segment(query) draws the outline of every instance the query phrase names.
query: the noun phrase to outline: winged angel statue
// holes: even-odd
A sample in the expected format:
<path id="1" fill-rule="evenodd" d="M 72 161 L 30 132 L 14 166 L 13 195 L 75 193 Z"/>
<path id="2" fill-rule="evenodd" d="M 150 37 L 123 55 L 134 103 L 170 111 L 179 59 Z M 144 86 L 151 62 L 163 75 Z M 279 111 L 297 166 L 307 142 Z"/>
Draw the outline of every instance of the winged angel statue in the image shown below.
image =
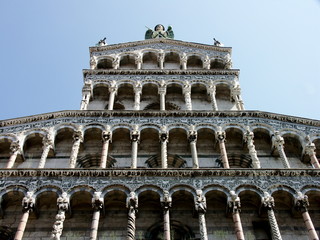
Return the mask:
<path id="1" fill-rule="evenodd" d="M 159 24 L 155 26 L 154 30 L 153 30 L 149 28 L 148 29 L 145 34 L 145 39 L 162 38 L 167 38 L 174 39 L 174 33 L 171 26 L 168 26 L 168 28 L 166 32 L 165 29 L 163 25 L 161 24 Z"/>

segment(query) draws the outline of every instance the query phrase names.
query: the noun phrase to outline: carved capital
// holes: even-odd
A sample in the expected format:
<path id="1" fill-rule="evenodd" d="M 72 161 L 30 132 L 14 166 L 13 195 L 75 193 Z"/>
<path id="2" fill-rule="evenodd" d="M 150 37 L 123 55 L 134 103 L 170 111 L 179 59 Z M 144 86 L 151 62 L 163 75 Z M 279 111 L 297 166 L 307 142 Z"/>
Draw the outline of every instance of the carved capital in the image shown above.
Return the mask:
<path id="1" fill-rule="evenodd" d="M 226 137 L 226 135 L 225 131 L 217 131 L 216 134 L 216 136 L 219 142 L 224 142 Z"/>
<path id="2" fill-rule="evenodd" d="M 101 192 L 94 192 L 94 194 L 92 200 L 92 206 L 95 211 L 99 211 L 103 209 L 104 200 L 103 199 L 101 196 Z"/>
<path id="3" fill-rule="evenodd" d="M 33 192 L 27 192 L 27 195 L 23 198 L 22 203 L 23 212 L 32 211 L 33 211 L 33 210 L 35 206 L 35 198 L 33 196 Z"/>
<path id="4" fill-rule="evenodd" d="M 183 93 L 186 94 L 191 94 L 191 85 L 189 83 L 185 83 L 183 87 Z"/>
<path id="5" fill-rule="evenodd" d="M 164 210 L 169 210 L 170 207 L 171 209 L 172 203 L 172 199 L 167 190 L 165 190 L 164 193 L 163 197 L 161 199 L 161 205 Z"/>
<path id="6" fill-rule="evenodd" d="M 138 208 L 138 198 L 135 193 L 135 192 L 132 191 L 128 197 L 127 196 L 126 206 L 129 210 L 129 212 L 137 212 Z"/>
<path id="7" fill-rule="evenodd" d="M 81 131 L 75 131 L 73 135 L 74 142 L 78 142 L 76 141 L 82 142 L 83 140 L 83 135 Z"/>
<path id="8" fill-rule="evenodd" d="M 316 148 L 314 143 L 310 142 L 305 146 L 305 153 L 310 156 L 313 156 L 315 153 Z"/>
<path id="9" fill-rule="evenodd" d="M 262 202 L 263 206 L 269 210 L 273 210 L 274 206 L 275 206 L 274 199 L 268 192 L 264 192 L 264 197 L 262 198 Z"/>
<path id="10" fill-rule="evenodd" d="M 283 147 L 284 143 L 284 139 L 283 138 L 278 131 L 275 131 L 275 132 L 272 138 L 272 142 L 273 146 L 277 148 L 282 147 Z"/>
<path id="11" fill-rule="evenodd" d="M 53 148 L 53 139 L 51 134 L 48 134 L 42 139 L 43 147 L 46 148 L 48 147 Z"/>
<path id="12" fill-rule="evenodd" d="M 57 206 L 59 210 L 63 211 L 67 211 L 69 209 L 69 205 L 70 201 L 68 194 L 65 192 L 64 191 L 60 197 L 58 197 L 57 202 Z"/>
<path id="13" fill-rule="evenodd" d="M 137 130 L 132 130 L 130 133 L 130 135 L 131 141 L 138 142 L 140 139 L 140 132 Z"/>
<path id="14" fill-rule="evenodd" d="M 159 138 L 160 142 L 164 142 L 168 141 L 169 135 L 167 131 L 161 131 L 159 135 Z"/>
<path id="15" fill-rule="evenodd" d="M 196 142 L 197 138 L 197 131 L 195 130 L 189 130 L 188 133 L 188 141 L 191 142 Z"/>
<path id="16" fill-rule="evenodd" d="M 12 154 L 17 152 L 18 153 L 22 152 L 21 151 L 21 149 L 19 141 L 14 141 L 16 142 L 12 142 L 10 146 L 10 150 Z"/>
<path id="17" fill-rule="evenodd" d="M 140 81 L 137 81 L 134 87 L 134 92 L 137 94 L 141 94 L 142 90 L 142 85 Z"/>
<path id="18" fill-rule="evenodd" d="M 165 54 L 163 50 L 160 50 L 158 54 L 158 61 L 160 62 L 164 62 Z"/>
<path id="19" fill-rule="evenodd" d="M 210 60 L 209 56 L 206 56 L 203 60 L 203 68 L 206 69 L 210 69 Z"/>
<path id="20" fill-rule="evenodd" d="M 308 196 L 303 194 L 300 192 L 298 192 L 298 194 L 296 198 L 295 199 L 295 205 L 296 209 L 302 212 L 306 212 L 307 211 L 307 207 L 309 206 Z"/>
<path id="21" fill-rule="evenodd" d="M 112 66 L 115 70 L 116 69 L 119 67 L 120 61 L 120 57 L 119 56 L 115 56 L 112 61 Z"/>
<path id="22" fill-rule="evenodd" d="M 230 196 L 228 200 L 228 206 L 232 213 L 240 212 L 241 205 L 240 200 L 240 199 L 237 194 L 233 191 L 230 191 Z"/>
<path id="23" fill-rule="evenodd" d="M 186 65 L 187 61 L 187 57 L 186 53 L 181 53 L 180 56 L 180 62 L 181 64 L 185 63 Z"/>
<path id="24" fill-rule="evenodd" d="M 158 88 L 158 94 L 163 95 L 161 94 L 166 94 L 166 86 L 162 86 Z"/>
<path id="25" fill-rule="evenodd" d="M 198 190 L 200 189 L 196 190 L 196 196 L 195 205 L 195 209 L 198 213 L 202 213 L 202 214 L 206 213 L 207 207 L 206 202 L 206 198 L 203 194 L 202 190 Z"/>
<path id="26" fill-rule="evenodd" d="M 95 69 L 96 67 L 96 60 L 92 55 L 90 58 L 90 69 Z"/>
<path id="27" fill-rule="evenodd" d="M 112 132 L 107 130 L 106 131 L 102 131 L 102 141 L 104 142 L 111 141 L 112 137 Z"/>
<path id="28" fill-rule="evenodd" d="M 141 53 L 137 53 L 135 57 L 135 64 L 142 64 L 143 60 L 142 55 Z"/>

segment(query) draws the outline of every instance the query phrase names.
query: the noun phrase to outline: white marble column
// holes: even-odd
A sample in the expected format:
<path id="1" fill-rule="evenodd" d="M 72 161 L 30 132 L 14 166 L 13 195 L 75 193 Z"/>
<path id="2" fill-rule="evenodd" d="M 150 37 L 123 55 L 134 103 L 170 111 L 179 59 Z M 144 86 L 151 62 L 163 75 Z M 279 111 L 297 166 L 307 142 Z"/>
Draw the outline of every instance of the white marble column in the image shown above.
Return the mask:
<path id="1" fill-rule="evenodd" d="M 243 230 L 240 215 L 240 207 L 241 209 L 240 199 L 235 193 L 234 191 L 230 191 L 230 196 L 228 200 L 228 205 L 229 209 L 232 213 L 234 225 L 235 227 L 235 231 L 237 239 L 238 240 L 245 240 L 243 232 Z"/>
<path id="2" fill-rule="evenodd" d="M 168 167 L 167 158 L 167 145 L 169 137 L 169 135 L 166 129 L 166 127 L 163 127 L 161 130 L 159 137 L 159 139 L 161 143 L 161 166 L 162 168 L 166 168 Z"/>
<path id="3" fill-rule="evenodd" d="M 140 69 L 141 69 L 143 61 L 143 58 L 142 53 L 137 53 L 135 59 L 135 63 L 137 66 L 138 71 Z"/>
<path id="4" fill-rule="evenodd" d="M 187 57 L 186 53 L 182 53 L 181 55 L 180 53 L 180 63 L 182 70 L 186 70 L 187 68 Z"/>
<path id="5" fill-rule="evenodd" d="M 170 218 L 169 209 L 171 208 L 172 204 L 172 199 L 169 194 L 169 192 L 165 190 L 164 193 L 164 195 L 161 200 L 161 204 L 163 211 L 164 230 L 164 234 L 163 239 L 166 240 L 170 240 L 171 236 L 170 231 Z"/>
<path id="6" fill-rule="evenodd" d="M 134 110 L 140 110 L 140 99 L 142 92 L 142 86 L 140 82 L 137 82 L 134 88 L 135 97 L 134 100 Z"/>
<path id="7" fill-rule="evenodd" d="M 163 69 L 164 68 L 164 64 L 165 54 L 163 50 L 160 50 L 158 54 L 158 61 L 160 69 Z"/>
<path id="8" fill-rule="evenodd" d="M 209 95 L 211 100 L 212 108 L 215 111 L 219 110 L 218 109 L 216 98 L 216 86 L 212 84 L 210 84 L 208 89 L 207 91 Z"/>
<path id="9" fill-rule="evenodd" d="M 275 131 L 275 132 L 272 138 L 272 142 L 273 148 L 275 148 L 278 152 L 279 154 L 284 167 L 285 168 L 290 168 L 290 165 L 285 153 L 284 148 L 284 140 L 283 138 L 278 131 Z"/>
<path id="10" fill-rule="evenodd" d="M 110 94 L 109 97 L 108 110 L 113 110 L 115 98 L 116 92 L 117 94 L 117 88 L 115 80 L 114 82 L 113 80 L 110 86 L 109 85 L 109 90 Z"/>
<path id="11" fill-rule="evenodd" d="M 160 86 L 158 90 L 158 92 L 160 96 L 160 110 L 163 111 L 165 110 L 165 101 L 166 89 L 166 85 L 162 86 Z"/>
<path id="12" fill-rule="evenodd" d="M 311 163 L 314 168 L 319 169 L 320 167 L 319 160 L 317 158 L 315 150 L 316 150 L 315 144 L 311 142 L 310 143 L 309 141 L 305 147 L 305 153 L 310 157 Z"/>
<path id="13" fill-rule="evenodd" d="M 298 195 L 295 200 L 295 206 L 297 210 L 301 212 L 305 224 L 308 232 L 308 236 L 310 240 L 319 240 L 319 238 L 316 231 L 313 223 L 308 211 L 307 207 L 309 206 L 308 197 L 308 196 L 303 194 L 300 192 L 298 192 Z"/>
<path id="14" fill-rule="evenodd" d="M 128 209 L 128 216 L 127 235 L 127 240 L 135 240 L 135 224 L 136 214 L 138 210 L 138 199 L 135 193 L 136 192 L 130 192 L 130 196 L 128 197 L 126 202 L 126 206 Z"/>
<path id="15" fill-rule="evenodd" d="M 195 210 L 197 211 L 199 218 L 199 225 L 201 240 L 208 240 L 207 230 L 206 226 L 205 215 L 207 208 L 206 201 L 206 197 L 203 195 L 202 190 L 198 190 L 200 189 L 196 190 L 196 196 L 197 194 L 195 201 Z"/>
<path id="16" fill-rule="evenodd" d="M 21 154 L 22 150 L 21 152 L 21 148 L 19 142 L 20 141 L 16 141 L 11 143 L 10 148 L 11 154 L 8 162 L 6 168 L 12 168 L 14 165 L 18 154 Z"/>
<path id="17" fill-rule="evenodd" d="M 274 212 L 274 208 L 275 204 L 274 203 L 274 199 L 268 192 L 264 192 L 264 197 L 262 198 L 262 202 L 263 206 L 267 209 L 268 215 L 269 223 L 271 227 L 272 240 L 282 240 L 282 238 L 280 232 Z"/>
<path id="18" fill-rule="evenodd" d="M 187 110 L 192 110 L 191 94 L 191 85 L 189 83 L 185 83 L 184 88 L 183 86 L 183 91 L 186 107 Z"/>
<path id="19" fill-rule="evenodd" d="M 208 55 L 206 55 L 204 59 L 203 57 L 203 69 L 210 69 L 210 59 Z"/>
<path id="20" fill-rule="evenodd" d="M 52 137 L 49 133 L 48 135 L 44 137 L 42 141 L 43 145 L 43 150 L 40 161 L 39 160 L 38 168 L 44 168 L 50 149 L 53 149 L 53 142 Z"/>
<path id="21" fill-rule="evenodd" d="M 52 234 L 51 235 L 51 239 L 58 240 L 60 240 L 60 238 L 62 234 L 63 229 L 63 225 L 65 218 L 65 212 L 68 211 L 70 202 L 68 194 L 65 192 L 62 193 L 62 194 L 57 200 L 58 213 L 57 213 L 55 218 L 55 222 L 53 226 Z"/>
<path id="22" fill-rule="evenodd" d="M 221 156 L 223 167 L 224 168 L 230 168 L 228 158 L 226 149 L 225 145 L 225 141 L 226 135 L 224 131 L 219 130 L 219 131 L 216 132 L 216 136 L 219 143 L 219 145 Z"/>
<path id="23" fill-rule="evenodd" d="M 241 96 L 241 89 L 239 84 L 235 84 L 231 90 L 231 95 L 232 97 L 235 101 L 236 102 L 237 110 L 244 110 L 244 107 L 243 102 Z"/>
<path id="24" fill-rule="evenodd" d="M 92 206 L 94 211 L 93 212 L 93 216 L 91 225 L 90 240 L 96 240 L 98 231 L 100 216 L 100 212 L 103 208 L 103 204 L 104 202 L 102 197 L 101 196 L 101 192 L 95 192 L 93 197 L 92 200 Z"/>
<path id="25" fill-rule="evenodd" d="M 106 131 L 103 131 L 102 134 L 102 144 L 103 142 L 102 150 L 100 166 L 100 168 L 106 168 L 107 164 L 107 160 L 109 145 L 111 141 L 112 137 L 112 132 L 110 131 L 110 127 L 108 126 Z"/>
<path id="26" fill-rule="evenodd" d="M 83 87 L 82 92 L 82 99 L 81 103 L 80 110 L 87 110 L 89 102 L 92 92 L 92 88 L 91 81 L 86 81 Z"/>
<path id="27" fill-rule="evenodd" d="M 196 145 L 197 137 L 197 132 L 194 128 L 192 125 L 191 130 L 188 131 L 188 140 L 190 144 L 191 152 L 193 163 L 193 168 L 199 168 L 199 163 L 198 158 Z"/>
<path id="28" fill-rule="evenodd" d="M 96 68 L 97 63 L 95 57 L 91 56 L 90 59 L 90 69 L 92 70 Z"/>
<path id="29" fill-rule="evenodd" d="M 69 167 L 70 168 L 75 168 L 78 154 L 79 152 L 80 144 L 82 141 L 83 140 L 82 133 L 81 131 L 76 131 L 73 136 L 74 141 L 73 144 L 70 158 Z"/>
<path id="30" fill-rule="evenodd" d="M 119 56 L 115 56 L 113 59 L 112 64 L 113 69 L 118 69 L 120 65 L 120 57 Z"/>
<path id="31" fill-rule="evenodd" d="M 134 127 L 136 128 L 132 130 L 130 134 L 130 136 L 132 144 L 132 159 L 131 168 L 135 169 L 136 167 L 137 169 L 137 157 L 138 149 L 138 145 L 140 138 L 140 133 L 137 126 Z"/>
<path id="32" fill-rule="evenodd" d="M 22 203 L 22 208 L 23 214 L 21 218 L 15 235 L 14 240 L 21 240 L 23 236 L 26 226 L 29 217 L 30 211 L 31 213 L 34 209 L 35 205 L 35 199 L 33 196 L 33 192 L 27 192 L 27 195 L 23 198 Z"/>
<path id="33" fill-rule="evenodd" d="M 244 137 L 245 142 L 247 143 L 247 147 L 249 151 L 250 156 L 252 160 L 253 168 L 261 168 L 259 159 L 257 155 L 257 150 L 256 152 L 253 138 L 254 140 L 254 133 L 249 130 L 251 129 L 248 129 Z"/>

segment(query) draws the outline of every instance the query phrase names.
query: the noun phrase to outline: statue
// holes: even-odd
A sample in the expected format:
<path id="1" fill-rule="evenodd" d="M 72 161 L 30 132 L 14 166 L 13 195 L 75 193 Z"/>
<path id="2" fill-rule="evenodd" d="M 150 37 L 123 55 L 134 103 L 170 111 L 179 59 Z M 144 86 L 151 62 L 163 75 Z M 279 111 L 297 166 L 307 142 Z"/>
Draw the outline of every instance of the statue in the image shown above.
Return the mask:
<path id="1" fill-rule="evenodd" d="M 148 29 L 145 34 L 145 39 L 162 38 L 167 38 L 174 39 L 174 33 L 171 26 L 168 26 L 168 28 L 166 32 L 165 29 L 163 25 L 161 24 L 157 24 L 153 30 L 149 28 Z"/>
<path id="2" fill-rule="evenodd" d="M 96 45 L 97 46 L 103 46 L 107 45 L 106 41 L 106 37 L 105 37 L 99 41 Z"/>
<path id="3" fill-rule="evenodd" d="M 204 214 L 206 212 L 207 208 L 206 201 L 206 197 L 203 195 L 202 190 L 196 190 L 196 197 L 195 208 L 198 213 L 200 213 Z"/>
<path id="4" fill-rule="evenodd" d="M 224 46 L 221 42 L 214 38 L 213 37 L 214 42 L 214 46 L 219 46 L 220 47 Z"/>

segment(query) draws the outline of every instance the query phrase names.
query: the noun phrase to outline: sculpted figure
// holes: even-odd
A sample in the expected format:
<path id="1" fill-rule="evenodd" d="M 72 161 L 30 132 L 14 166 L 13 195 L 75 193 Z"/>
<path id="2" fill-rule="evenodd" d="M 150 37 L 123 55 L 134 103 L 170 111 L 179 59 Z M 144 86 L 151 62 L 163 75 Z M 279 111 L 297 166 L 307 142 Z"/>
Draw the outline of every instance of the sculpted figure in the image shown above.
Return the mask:
<path id="1" fill-rule="evenodd" d="M 196 195 L 196 200 L 195 207 L 196 211 L 200 213 L 205 213 L 207 209 L 206 201 L 206 197 L 202 194 L 202 190 L 197 190 L 196 193 L 197 197 Z"/>
<path id="2" fill-rule="evenodd" d="M 27 192 L 27 195 L 23 198 L 22 203 L 23 211 L 28 211 L 33 209 L 34 207 L 35 202 L 35 198 L 33 196 L 33 192 Z"/>
<path id="3" fill-rule="evenodd" d="M 61 196 L 59 197 L 58 197 L 57 201 L 57 205 L 59 210 L 67 211 L 69 206 L 69 200 L 68 196 L 66 192 L 63 192 Z"/>
<path id="4" fill-rule="evenodd" d="M 135 193 L 136 192 L 130 192 L 130 196 L 127 198 L 126 207 L 129 208 L 129 212 L 137 211 L 138 205 L 138 199 Z"/>
<path id="5" fill-rule="evenodd" d="M 145 34 L 145 39 L 163 38 L 169 38 L 174 39 L 174 34 L 171 26 L 168 26 L 167 32 L 165 29 L 163 25 L 161 24 L 159 24 L 155 26 L 154 30 L 153 30 L 149 28 L 148 29 Z"/>

